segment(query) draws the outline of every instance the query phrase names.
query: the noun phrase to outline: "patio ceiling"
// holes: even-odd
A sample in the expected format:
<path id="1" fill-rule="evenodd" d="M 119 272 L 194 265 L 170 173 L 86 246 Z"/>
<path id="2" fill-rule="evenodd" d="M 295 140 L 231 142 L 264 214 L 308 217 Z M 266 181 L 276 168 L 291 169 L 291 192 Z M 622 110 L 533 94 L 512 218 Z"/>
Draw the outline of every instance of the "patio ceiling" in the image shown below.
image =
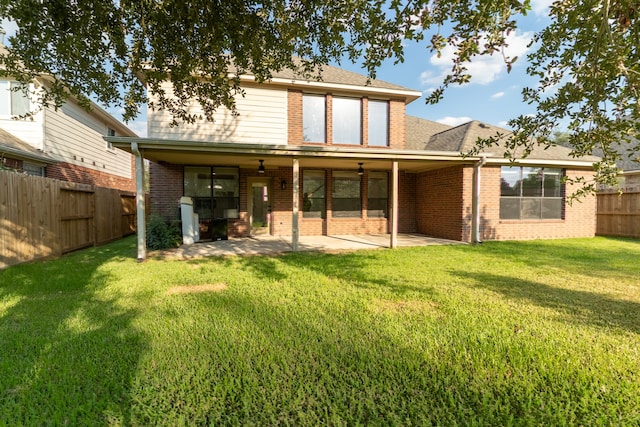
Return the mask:
<path id="1" fill-rule="evenodd" d="M 358 163 L 362 161 L 364 169 L 390 169 L 393 161 L 397 161 L 401 171 L 418 172 L 466 163 L 470 164 L 479 159 L 474 157 L 464 159 L 455 153 L 402 150 L 383 148 L 372 148 L 329 146 L 298 146 L 284 145 L 280 146 L 230 143 L 208 143 L 184 141 L 173 141 L 133 138 L 111 137 L 107 139 L 115 146 L 132 153 L 131 144 L 136 143 L 144 158 L 156 162 L 164 162 L 176 164 L 230 166 L 238 166 L 242 168 L 257 168 L 261 158 L 266 169 L 272 169 L 280 167 L 292 167 L 293 157 L 298 158 L 300 167 L 311 168 L 357 169 Z"/>

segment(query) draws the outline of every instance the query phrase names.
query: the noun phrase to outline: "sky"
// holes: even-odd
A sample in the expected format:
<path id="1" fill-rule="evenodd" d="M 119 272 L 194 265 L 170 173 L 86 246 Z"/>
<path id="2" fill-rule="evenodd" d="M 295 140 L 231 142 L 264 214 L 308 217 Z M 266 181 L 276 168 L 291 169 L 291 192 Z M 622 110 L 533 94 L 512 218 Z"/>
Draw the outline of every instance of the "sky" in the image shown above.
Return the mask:
<path id="1" fill-rule="evenodd" d="M 521 92 L 524 87 L 535 86 L 536 82 L 526 75 L 526 55 L 528 51 L 527 45 L 535 33 L 549 24 L 548 9 L 553 0 L 531 0 L 532 11 L 518 20 L 518 30 L 509 36 L 509 45 L 505 51 L 506 56 L 518 58 L 509 74 L 501 55 L 474 58 L 468 67 L 472 77 L 470 84 L 449 87 L 445 92 L 443 100 L 434 105 L 427 105 L 424 98 L 439 86 L 447 72 L 451 67 L 452 50 L 445 50 L 440 58 L 428 51 L 425 44 L 408 43 L 405 47 L 405 62 L 395 66 L 390 60 L 378 69 L 376 78 L 422 92 L 423 96 L 407 106 L 407 114 L 455 126 L 473 120 L 477 120 L 505 128 L 508 120 L 522 114 L 534 113 L 533 107 L 523 102 Z M 147 133 L 146 110 L 141 115 L 126 125 L 141 137 L 145 137 Z M 344 62 L 338 66 L 351 71 L 366 74 L 359 65 Z M 3 20 L 2 26 L 9 35 L 16 29 L 14 24 Z M 121 108 L 104 108 L 117 118 L 121 119 Z"/>

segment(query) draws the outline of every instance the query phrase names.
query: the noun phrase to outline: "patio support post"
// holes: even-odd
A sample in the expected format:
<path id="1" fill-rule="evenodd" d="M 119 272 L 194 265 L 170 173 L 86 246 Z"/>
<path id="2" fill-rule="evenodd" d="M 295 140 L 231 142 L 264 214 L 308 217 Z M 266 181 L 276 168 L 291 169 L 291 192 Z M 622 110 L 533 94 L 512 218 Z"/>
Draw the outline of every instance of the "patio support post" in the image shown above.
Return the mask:
<path id="1" fill-rule="evenodd" d="M 473 176 L 472 210 L 472 243 L 482 243 L 480 236 L 480 201 L 481 193 L 480 189 L 481 175 L 481 168 L 486 162 L 486 157 L 482 156 L 474 165 Z"/>
<path id="2" fill-rule="evenodd" d="M 294 252 L 298 251 L 299 237 L 299 160 L 297 157 L 293 157 L 292 166 L 293 172 L 292 195 L 293 198 L 292 203 L 292 249 Z"/>
<path id="3" fill-rule="evenodd" d="M 392 161 L 392 188 L 391 211 L 391 229 L 390 244 L 390 248 L 397 248 L 398 221 L 398 161 Z"/>
<path id="4" fill-rule="evenodd" d="M 146 258 L 146 229 L 145 218 L 144 167 L 144 160 L 136 142 L 132 142 L 131 145 L 132 151 L 135 155 L 136 179 L 136 194 L 137 238 L 137 259 L 139 263 Z"/>

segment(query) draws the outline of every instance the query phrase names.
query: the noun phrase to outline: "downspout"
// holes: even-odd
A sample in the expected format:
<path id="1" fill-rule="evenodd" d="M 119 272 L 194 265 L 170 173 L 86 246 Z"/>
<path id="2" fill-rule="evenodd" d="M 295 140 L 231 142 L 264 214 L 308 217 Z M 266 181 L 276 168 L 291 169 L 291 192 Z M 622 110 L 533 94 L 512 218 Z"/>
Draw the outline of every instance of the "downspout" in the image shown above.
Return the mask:
<path id="1" fill-rule="evenodd" d="M 145 212 L 144 176 L 144 160 L 136 142 L 132 142 L 131 147 L 132 151 L 135 156 L 136 168 L 136 200 L 137 222 L 137 259 L 139 263 L 146 258 L 146 235 Z"/>
<path id="2" fill-rule="evenodd" d="M 486 163 L 487 159 L 485 155 L 482 155 L 480 159 L 474 164 L 473 179 L 472 208 L 472 243 L 477 244 L 482 242 L 480 235 L 480 218 L 481 182 L 481 169 Z"/>

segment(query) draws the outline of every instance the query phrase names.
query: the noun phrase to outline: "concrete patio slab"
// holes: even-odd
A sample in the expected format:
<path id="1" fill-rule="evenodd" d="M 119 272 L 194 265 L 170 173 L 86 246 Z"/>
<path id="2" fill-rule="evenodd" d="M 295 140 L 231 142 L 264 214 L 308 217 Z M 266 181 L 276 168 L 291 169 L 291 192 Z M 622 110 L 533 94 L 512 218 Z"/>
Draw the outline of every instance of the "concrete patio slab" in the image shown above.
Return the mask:
<path id="1" fill-rule="evenodd" d="M 243 238 L 234 238 L 227 240 L 197 243 L 190 245 L 183 245 L 176 249 L 151 252 L 148 256 L 184 259 L 189 259 L 203 257 L 241 255 L 273 255 L 292 251 L 291 236 L 255 236 Z M 351 251 L 355 250 L 389 248 L 390 238 L 389 234 L 371 234 L 367 235 L 315 236 L 299 237 L 299 251 L 311 251 L 334 252 Z M 397 245 L 403 247 L 414 246 L 466 244 L 462 242 L 436 238 L 415 234 L 398 234 Z"/>

